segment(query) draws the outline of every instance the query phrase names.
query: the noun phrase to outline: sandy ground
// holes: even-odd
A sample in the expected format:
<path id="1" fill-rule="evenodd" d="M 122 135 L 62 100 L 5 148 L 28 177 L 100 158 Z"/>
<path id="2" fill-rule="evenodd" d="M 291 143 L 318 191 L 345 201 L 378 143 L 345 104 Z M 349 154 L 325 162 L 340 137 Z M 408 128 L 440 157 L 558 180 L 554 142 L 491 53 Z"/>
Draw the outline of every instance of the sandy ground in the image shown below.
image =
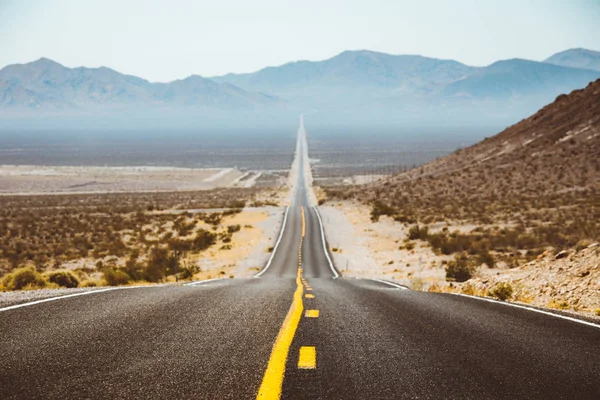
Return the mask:
<path id="1" fill-rule="evenodd" d="M 251 171 L 244 173 L 234 168 L 214 169 L 199 169 L 164 167 L 92 167 L 54 166 L 50 167 L 36 166 L 17 166 L 1 165 L 0 170 L 0 194 L 78 193 L 117 192 L 148 191 L 170 191 L 203 190 L 221 187 L 252 187 L 261 176 L 262 172 Z"/>
<path id="2" fill-rule="evenodd" d="M 261 207 L 257 208 L 245 208 L 240 214 L 224 219 L 223 224 L 228 225 L 238 224 L 242 227 L 241 231 L 233 234 L 230 250 L 221 249 L 223 244 L 219 243 L 196 256 L 181 262 L 193 263 L 199 266 L 202 271 L 193 278 L 196 279 L 209 279 L 223 277 L 249 277 L 257 273 L 266 263 L 270 255 L 268 251 L 269 247 L 273 246 L 277 238 L 285 209 L 284 207 Z"/>
<path id="3" fill-rule="evenodd" d="M 570 250 L 567 256 L 557 259 L 554 253 L 548 252 L 536 260 L 512 269 L 500 266 L 492 269 L 482 266 L 474 273 L 474 278 L 464 283 L 451 283 L 446 281 L 443 260 L 452 260 L 452 256 L 436 255 L 426 243 L 418 240 L 412 242 L 415 246 L 413 250 L 399 249 L 403 245 L 409 228 L 387 217 L 382 217 L 379 222 L 373 223 L 370 219 L 370 207 L 351 201 L 342 201 L 320 207 L 326 233 L 335 264 L 345 277 L 388 279 L 408 286 L 414 289 L 465 293 L 483 296 L 488 296 L 491 289 L 501 282 L 510 283 L 515 292 L 511 300 L 540 307 L 553 308 L 575 313 L 589 317 L 600 316 L 600 245 L 594 244 L 580 251 Z M 475 225 L 449 226 L 450 231 L 470 232 Z M 443 227 L 430 226 L 430 231 L 435 232 Z"/>
<path id="4" fill-rule="evenodd" d="M 323 219 L 324 227 L 330 248 L 336 265 L 345 276 L 360 278 L 381 278 L 393 280 L 417 289 L 426 288 L 432 284 L 444 281 L 445 272 L 441 262 L 451 257 L 435 255 L 430 248 L 417 244 L 413 250 L 400 249 L 408 232 L 408 228 L 388 217 L 382 217 L 377 223 L 372 223 L 370 219 L 370 207 L 350 201 L 345 201 L 319 207 Z"/>

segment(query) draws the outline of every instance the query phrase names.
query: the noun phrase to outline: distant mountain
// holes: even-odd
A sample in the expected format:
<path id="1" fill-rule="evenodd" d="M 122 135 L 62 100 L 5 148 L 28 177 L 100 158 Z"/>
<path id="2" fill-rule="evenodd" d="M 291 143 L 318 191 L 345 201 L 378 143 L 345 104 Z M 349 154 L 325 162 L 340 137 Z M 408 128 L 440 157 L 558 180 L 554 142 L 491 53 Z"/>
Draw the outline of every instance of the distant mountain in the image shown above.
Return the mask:
<path id="1" fill-rule="evenodd" d="M 227 83 L 219 83 L 197 76 L 168 83 L 152 83 L 140 78 L 122 74 L 108 68 L 67 68 L 51 60 L 43 58 L 31 63 L 10 65 L 0 70 L 0 112 L 15 111 L 25 112 L 33 110 L 61 112 L 77 110 L 84 111 L 104 109 L 113 110 L 148 108 L 182 108 L 253 109 L 258 108 L 280 106 L 285 103 L 275 97 L 259 93 L 251 93 Z"/>
<path id="2" fill-rule="evenodd" d="M 600 72 L 579 69 L 520 59 L 514 59 L 495 62 L 487 67 L 479 69 L 463 79 L 448 84 L 442 91 L 446 95 L 467 96 L 471 98 L 489 98 L 505 100 L 523 98 L 528 96 L 537 97 L 549 97 L 553 98 L 559 94 L 578 88 L 586 86 L 590 81 L 600 78 Z"/>
<path id="3" fill-rule="evenodd" d="M 221 82 L 228 82 L 248 90 L 269 92 L 304 105 L 330 107 L 365 104 L 373 99 L 398 94 L 425 94 L 437 91 L 440 87 L 468 75 L 478 69 L 450 60 L 441 60 L 415 55 L 394 55 L 362 50 L 360 51 L 346 51 L 332 58 L 322 61 L 301 61 L 290 63 L 277 67 L 268 67 L 254 73 L 244 74 L 230 74 L 212 79 Z"/>
<path id="4" fill-rule="evenodd" d="M 452 119 L 459 123 L 464 120 L 484 122 L 490 120 L 509 122 L 522 118 L 552 100 L 559 94 L 583 87 L 600 76 L 600 72 L 553 65 L 548 63 L 516 59 L 496 62 L 486 67 L 471 67 L 452 60 L 443 60 L 412 55 L 393 55 L 368 51 L 346 51 L 330 59 L 315 62 L 301 61 L 264 69 L 248 74 L 230 74 L 212 79 L 221 82 L 228 82 L 247 90 L 268 92 L 285 98 L 299 107 L 315 109 L 323 112 L 339 114 L 338 119 L 360 119 L 361 121 L 391 119 L 401 123 L 410 120 L 432 121 L 441 117 Z"/>
<path id="5" fill-rule="evenodd" d="M 388 126 L 401 124 L 445 126 L 450 123 L 456 126 L 486 126 L 499 128 L 522 118 L 551 101 L 559 94 L 583 87 L 600 76 L 600 71 L 593 70 L 591 61 L 598 53 L 578 48 L 554 55 L 548 61 L 569 63 L 586 69 L 518 59 L 499 61 L 485 67 L 471 67 L 452 60 L 444 60 L 414 55 L 393 55 L 370 51 L 346 51 L 324 61 L 298 61 L 245 74 L 231 74 L 206 79 L 197 75 L 167 83 L 153 83 L 106 68 L 68 68 L 48 59 L 41 59 L 32 63 L 8 66 L 0 70 L 0 116 L 29 116 L 52 115 L 58 117 L 69 114 L 102 116 L 109 114 L 135 124 L 133 117 L 167 123 L 167 117 L 190 126 L 211 119 L 216 123 L 255 123 L 255 115 L 265 124 L 285 120 L 302 112 L 310 114 L 311 126 L 379 125 Z"/>
<path id="6" fill-rule="evenodd" d="M 555 54 L 544 61 L 544 62 L 562 66 L 570 67 L 600 71 L 600 52 L 579 48 L 571 49 Z"/>

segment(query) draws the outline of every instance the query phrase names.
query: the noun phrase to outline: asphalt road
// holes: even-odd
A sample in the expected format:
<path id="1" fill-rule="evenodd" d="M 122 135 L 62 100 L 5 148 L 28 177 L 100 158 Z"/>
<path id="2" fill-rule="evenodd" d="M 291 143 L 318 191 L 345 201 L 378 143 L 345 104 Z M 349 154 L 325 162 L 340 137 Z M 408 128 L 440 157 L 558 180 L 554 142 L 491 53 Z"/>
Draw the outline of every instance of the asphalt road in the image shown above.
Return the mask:
<path id="1" fill-rule="evenodd" d="M 600 399 L 600 327 L 594 326 L 493 302 L 452 295 L 415 292 L 381 282 L 340 278 L 326 256 L 317 210 L 308 204 L 303 174 L 299 175 L 294 205 L 289 208 L 279 243 L 267 268 L 256 278 L 213 281 L 193 286 L 168 286 L 124 289 L 102 292 L 0 311 L 0 399 L 93 399 L 134 398 L 163 399 L 250 399 L 255 398 L 318 399 L 470 399 Z"/>

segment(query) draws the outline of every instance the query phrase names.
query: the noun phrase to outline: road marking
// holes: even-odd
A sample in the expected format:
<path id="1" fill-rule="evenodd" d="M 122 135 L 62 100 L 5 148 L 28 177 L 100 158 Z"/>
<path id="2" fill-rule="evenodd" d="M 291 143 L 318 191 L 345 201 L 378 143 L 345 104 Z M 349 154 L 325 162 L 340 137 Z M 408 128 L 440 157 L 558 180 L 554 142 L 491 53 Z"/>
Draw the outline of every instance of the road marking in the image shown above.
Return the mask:
<path id="1" fill-rule="evenodd" d="M 534 308 L 508 302 L 505 302 L 493 299 L 480 297 L 476 296 L 459 293 L 449 293 L 451 294 L 475 299 L 516 308 L 524 309 L 530 311 L 570 321 L 578 323 L 600 329 L 600 325 L 590 322 L 583 320 L 554 313 Z"/>
<path id="2" fill-rule="evenodd" d="M 283 323 L 273 346 L 270 358 L 260 387 L 257 395 L 257 399 L 279 399 L 281 395 L 282 386 L 285 373 L 285 369 L 288 353 L 303 313 L 303 304 L 302 300 L 303 286 L 301 283 L 301 268 L 299 268 L 296 279 L 296 283 L 297 287 L 294 293 L 292 303 Z"/>
<path id="3" fill-rule="evenodd" d="M 374 281 L 392 286 L 392 287 L 403 290 L 410 290 L 406 287 L 389 281 L 378 279 L 372 279 L 370 280 Z"/>
<path id="4" fill-rule="evenodd" d="M 318 209 L 315 205 L 313 208 L 314 209 L 318 219 L 320 227 L 322 242 L 323 250 L 328 261 L 329 266 L 334 275 L 334 279 L 339 277 L 339 274 L 335 269 L 332 262 L 327 250 L 327 248 L 325 240 L 325 235 L 322 220 L 319 213 Z"/>
<path id="5" fill-rule="evenodd" d="M 302 238 L 306 237 L 305 236 L 306 227 L 305 218 L 305 214 L 304 207 L 301 207 L 302 225 Z"/>
<path id="6" fill-rule="evenodd" d="M 43 303 L 60 300 L 64 299 L 93 294 L 106 292 L 110 291 L 130 289 L 147 288 L 151 288 L 160 287 L 166 285 L 142 285 L 138 286 L 134 286 L 114 287 L 104 289 L 94 290 L 66 295 L 53 297 L 19 304 L 0 308 L 0 312 L 21 308 Z"/>
<path id="7" fill-rule="evenodd" d="M 308 298 L 311 299 L 316 297 L 312 294 L 307 294 L 306 293 L 305 298 Z"/>
<path id="8" fill-rule="evenodd" d="M 289 207 L 286 207 L 286 211 L 284 217 L 280 234 L 271 254 L 271 255 L 264 269 L 255 275 L 253 276 L 256 278 L 260 277 L 261 275 L 265 273 L 270 266 L 283 236 L 286 226 L 287 219 L 289 210 Z"/>
<path id="9" fill-rule="evenodd" d="M 316 369 L 316 348 L 313 346 L 302 346 L 300 348 L 298 362 L 298 368 L 303 369 Z"/>
<path id="10" fill-rule="evenodd" d="M 306 310 L 305 315 L 305 317 L 310 318 L 318 318 L 319 316 L 319 310 L 312 309 L 310 310 Z"/>

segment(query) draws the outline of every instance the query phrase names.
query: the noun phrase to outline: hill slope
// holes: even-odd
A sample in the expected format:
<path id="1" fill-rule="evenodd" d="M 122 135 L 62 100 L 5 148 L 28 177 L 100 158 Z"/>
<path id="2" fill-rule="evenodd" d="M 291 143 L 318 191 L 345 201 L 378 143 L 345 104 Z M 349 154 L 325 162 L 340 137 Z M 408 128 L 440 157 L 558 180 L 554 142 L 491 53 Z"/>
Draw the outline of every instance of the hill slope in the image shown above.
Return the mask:
<path id="1" fill-rule="evenodd" d="M 416 252 L 427 258 L 454 256 L 452 260 L 445 260 L 444 271 L 433 268 L 428 270 L 444 274 L 447 279 L 466 283 L 460 284 L 436 281 L 431 290 L 460 290 L 468 294 L 503 296 L 538 305 L 600 314 L 600 245 L 600 187 L 600 79 L 583 88 L 561 96 L 530 117 L 479 143 L 420 167 L 372 185 L 352 188 L 330 188 L 326 192 L 336 205 L 340 199 L 353 198 L 370 205 L 372 221 L 386 214 L 395 220 L 394 236 L 401 249 L 408 249 L 409 255 L 404 254 L 403 262 Z M 506 283 L 510 284 L 512 294 L 493 292 Z M 369 227 L 359 226 L 358 233 L 379 229 L 377 223 Z M 408 265 L 397 270 L 400 274 L 410 272 Z"/>
<path id="2" fill-rule="evenodd" d="M 600 112 L 600 79 L 583 89 L 574 91 L 568 95 L 562 95 L 530 117 L 475 145 L 393 178 L 382 187 L 374 187 L 372 193 L 378 198 L 419 220 L 458 220 L 487 221 L 491 219 L 512 222 L 523 219 L 524 215 L 530 213 L 526 218 L 542 221 L 555 220 L 564 216 L 569 222 L 581 217 L 582 226 L 589 225 L 590 212 L 600 213 L 600 209 L 593 210 L 600 199 Z M 594 237 L 600 233 L 595 222 L 591 233 Z M 569 207 L 569 213 L 565 212 L 563 207 Z"/>

